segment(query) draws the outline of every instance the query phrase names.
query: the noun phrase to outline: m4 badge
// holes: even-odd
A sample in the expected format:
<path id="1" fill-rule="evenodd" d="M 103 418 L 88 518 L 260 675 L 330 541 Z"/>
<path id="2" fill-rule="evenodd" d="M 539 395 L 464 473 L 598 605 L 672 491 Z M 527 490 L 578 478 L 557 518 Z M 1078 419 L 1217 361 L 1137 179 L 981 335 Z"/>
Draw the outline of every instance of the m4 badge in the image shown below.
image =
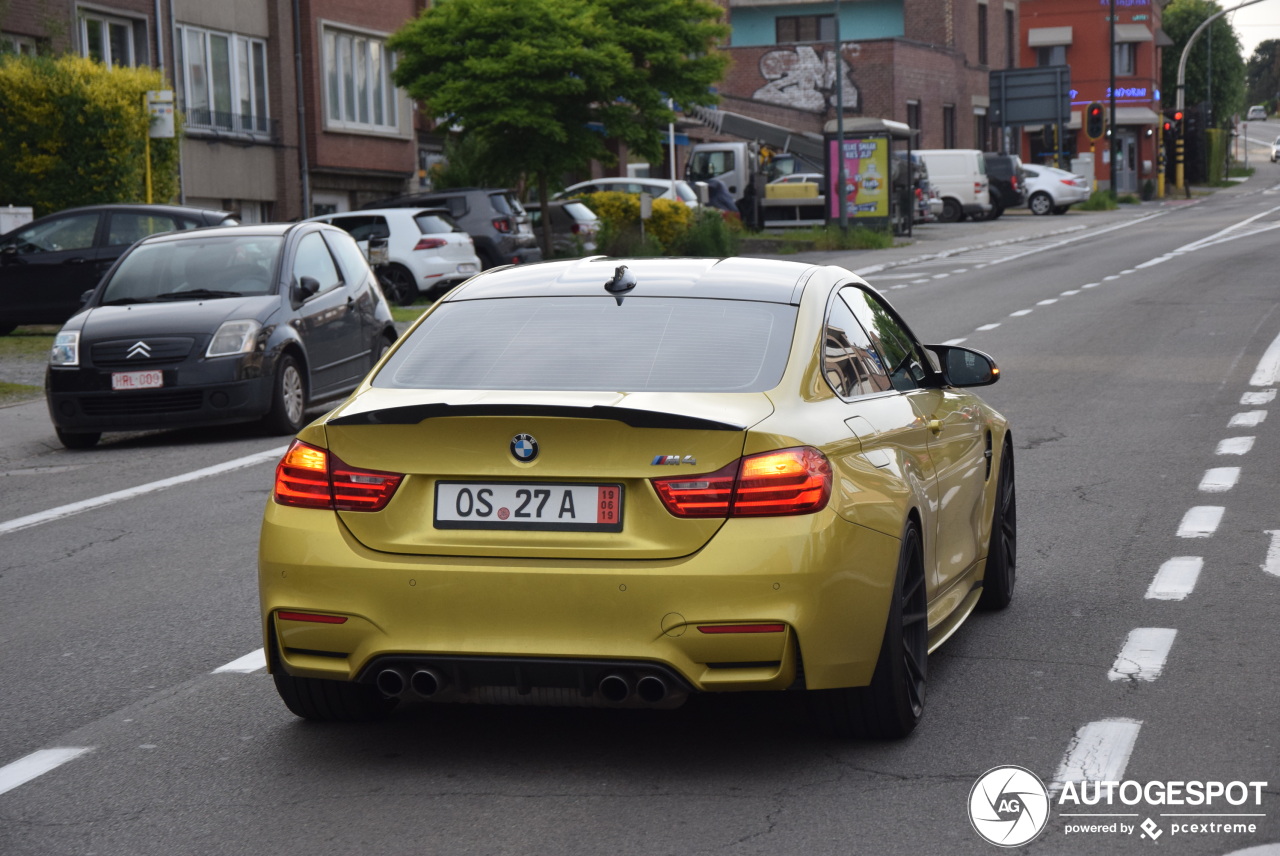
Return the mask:
<path id="1" fill-rule="evenodd" d="M 663 455 L 659 454 L 652 460 L 651 465 L 655 466 L 670 465 L 677 466 L 683 464 L 696 465 L 697 462 L 695 457 L 688 455 L 683 456 L 677 455 Z"/>

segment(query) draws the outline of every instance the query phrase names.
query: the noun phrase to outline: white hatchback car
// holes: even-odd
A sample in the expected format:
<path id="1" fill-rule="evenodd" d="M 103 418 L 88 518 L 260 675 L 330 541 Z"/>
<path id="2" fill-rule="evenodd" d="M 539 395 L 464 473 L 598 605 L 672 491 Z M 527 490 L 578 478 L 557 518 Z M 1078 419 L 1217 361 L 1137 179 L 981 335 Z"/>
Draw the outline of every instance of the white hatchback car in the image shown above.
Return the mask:
<path id="1" fill-rule="evenodd" d="M 1027 206 L 1035 215 L 1065 214 L 1071 205 L 1086 201 L 1091 193 L 1089 181 L 1083 176 L 1053 167 L 1023 163 L 1023 169 L 1026 175 L 1025 186 L 1027 197 Z"/>
<path id="2" fill-rule="evenodd" d="M 1278 137 L 1272 145 L 1271 155 L 1270 159 L 1273 164 L 1280 158 L 1280 137 Z"/>
<path id="3" fill-rule="evenodd" d="M 650 178 L 604 177 L 571 185 L 551 198 L 555 200 L 581 196 L 592 193 L 605 192 L 647 193 L 656 198 L 677 199 L 693 209 L 699 207 L 698 195 L 688 182 L 681 180 Z"/>
<path id="4" fill-rule="evenodd" d="M 331 214 L 308 218 L 315 221 L 330 223 L 350 233 L 368 255 L 368 238 L 387 237 L 388 264 L 377 269 L 389 299 L 402 305 L 413 303 L 421 295 L 438 296 L 482 269 L 471 236 L 457 226 L 446 208 L 385 208 Z"/>

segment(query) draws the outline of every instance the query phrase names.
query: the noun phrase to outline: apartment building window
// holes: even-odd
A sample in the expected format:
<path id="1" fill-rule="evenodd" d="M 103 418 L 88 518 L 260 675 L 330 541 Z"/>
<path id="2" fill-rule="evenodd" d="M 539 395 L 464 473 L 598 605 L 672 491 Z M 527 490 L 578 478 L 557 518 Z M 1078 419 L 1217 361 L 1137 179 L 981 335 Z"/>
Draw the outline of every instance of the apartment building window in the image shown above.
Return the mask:
<path id="1" fill-rule="evenodd" d="M 956 148 L 955 105 L 948 105 L 944 105 L 942 117 L 943 121 L 943 148 Z"/>
<path id="2" fill-rule="evenodd" d="M 907 123 L 910 129 L 921 130 L 921 109 L 919 100 L 907 100 Z"/>
<path id="3" fill-rule="evenodd" d="M 977 7 L 978 47 L 978 63 L 981 65 L 988 65 L 988 6 L 984 3 L 979 3 Z"/>
<path id="4" fill-rule="evenodd" d="M 1041 67 L 1062 65 L 1066 65 L 1067 61 L 1066 57 L 1067 45 L 1054 45 L 1039 47 L 1036 49 L 1037 59 L 1037 66 Z"/>
<path id="5" fill-rule="evenodd" d="M 776 19 L 776 40 L 778 44 L 800 42 L 833 41 L 835 36 L 835 15 L 807 15 L 805 16 L 781 16 Z"/>
<path id="6" fill-rule="evenodd" d="M 1014 11 L 1010 9 L 1006 9 L 1004 14 L 1005 20 L 1005 35 L 1006 67 L 1011 69 L 1016 67 L 1017 52 L 1016 43 L 1017 32 Z"/>
<path id="7" fill-rule="evenodd" d="M 1121 76 L 1133 76 L 1136 72 L 1136 51 L 1137 45 L 1133 43 L 1116 43 L 1115 48 L 1115 74 Z"/>
<path id="8" fill-rule="evenodd" d="M 78 22 L 83 55 L 107 65 L 125 67 L 131 67 L 139 64 L 135 43 L 135 28 L 141 26 L 145 35 L 145 23 L 91 12 L 81 11 Z"/>
<path id="9" fill-rule="evenodd" d="M 38 51 L 37 41 L 33 38 L 7 33 L 0 33 L 0 54 L 10 54 L 30 56 L 35 56 Z"/>
<path id="10" fill-rule="evenodd" d="M 180 26 L 178 43 L 181 77 L 180 83 L 188 126 L 193 129 L 212 129 L 261 134 L 269 132 L 269 119 L 267 95 L 266 44 L 263 40 L 188 26 Z"/>
<path id="11" fill-rule="evenodd" d="M 974 113 L 973 121 L 974 135 L 974 147 L 986 151 L 992 150 L 990 139 L 989 125 L 986 108 L 975 108 Z"/>
<path id="12" fill-rule="evenodd" d="M 396 91 L 391 79 L 394 57 L 386 48 L 384 40 L 376 36 L 326 27 L 324 31 L 324 76 L 328 125 L 350 129 L 398 130 Z"/>

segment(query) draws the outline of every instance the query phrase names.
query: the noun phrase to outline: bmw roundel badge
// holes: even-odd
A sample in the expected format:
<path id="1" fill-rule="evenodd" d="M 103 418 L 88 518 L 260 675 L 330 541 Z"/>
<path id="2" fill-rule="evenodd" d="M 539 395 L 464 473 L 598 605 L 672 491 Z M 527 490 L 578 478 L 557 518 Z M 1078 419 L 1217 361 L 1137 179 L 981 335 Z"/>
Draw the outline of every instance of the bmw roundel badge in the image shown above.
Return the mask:
<path id="1" fill-rule="evenodd" d="M 510 449 L 512 454 L 519 462 L 532 462 L 537 456 L 540 449 L 536 440 L 531 434 L 518 434 L 511 440 Z"/>

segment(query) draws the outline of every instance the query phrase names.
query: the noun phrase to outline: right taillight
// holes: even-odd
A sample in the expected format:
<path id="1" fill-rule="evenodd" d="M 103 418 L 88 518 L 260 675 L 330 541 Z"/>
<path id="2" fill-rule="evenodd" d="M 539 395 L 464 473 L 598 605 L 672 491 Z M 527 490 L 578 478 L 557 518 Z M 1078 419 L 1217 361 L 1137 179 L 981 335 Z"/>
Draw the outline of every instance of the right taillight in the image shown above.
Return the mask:
<path id="1" fill-rule="evenodd" d="M 343 511 L 378 511 L 385 507 L 403 479 L 403 474 L 357 468 L 349 466 L 325 450 L 295 439 L 277 467 L 273 500 L 279 504 L 298 507 L 328 509 Z"/>
<path id="2" fill-rule="evenodd" d="M 511 224 L 508 218 L 504 217 L 493 218 L 492 222 L 494 229 L 501 233 L 511 233 Z"/>
<path id="3" fill-rule="evenodd" d="M 825 507 L 829 499 L 832 485 L 832 472 L 829 460 L 813 447 L 796 447 L 745 457 L 713 473 L 694 476 L 681 476 L 651 480 L 666 509 L 676 517 L 727 517 L 795 515 L 813 513 Z"/>

